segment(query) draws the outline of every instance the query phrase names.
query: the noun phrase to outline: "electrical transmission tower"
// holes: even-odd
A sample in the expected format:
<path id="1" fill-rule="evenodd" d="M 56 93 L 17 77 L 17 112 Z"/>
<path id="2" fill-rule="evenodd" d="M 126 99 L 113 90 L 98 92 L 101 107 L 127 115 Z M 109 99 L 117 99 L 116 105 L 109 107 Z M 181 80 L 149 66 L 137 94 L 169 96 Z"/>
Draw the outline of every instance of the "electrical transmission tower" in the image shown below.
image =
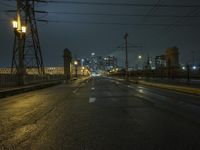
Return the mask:
<path id="1" fill-rule="evenodd" d="M 36 68 L 39 75 L 44 74 L 44 69 L 42 55 L 39 38 L 36 20 L 35 11 L 35 5 L 40 2 L 44 2 L 46 1 L 34 0 L 16 0 L 17 6 L 17 10 L 16 15 L 15 22 L 13 22 L 13 26 L 15 29 L 15 36 L 13 50 L 12 65 L 12 69 L 11 74 L 16 73 L 20 76 L 24 76 L 27 72 L 27 70 L 33 69 L 34 71 Z"/>

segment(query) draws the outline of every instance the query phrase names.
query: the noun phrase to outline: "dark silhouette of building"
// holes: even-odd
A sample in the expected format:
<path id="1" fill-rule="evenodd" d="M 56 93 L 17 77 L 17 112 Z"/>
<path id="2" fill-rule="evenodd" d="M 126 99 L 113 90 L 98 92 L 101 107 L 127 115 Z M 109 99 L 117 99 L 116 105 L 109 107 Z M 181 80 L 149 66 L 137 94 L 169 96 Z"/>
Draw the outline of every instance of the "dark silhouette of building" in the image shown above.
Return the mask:
<path id="1" fill-rule="evenodd" d="M 113 69 L 111 68 L 116 68 L 117 66 L 117 58 L 113 56 L 108 56 L 104 58 L 104 61 L 106 70 Z"/>
<path id="2" fill-rule="evenodd" d="M 155 59 L 155 65 L 156 69 L 160 69 L 161 68 L 166 67 L 166 56 L 164 55 L 159 55 L 161 56 L 156 56 Z"/>
<path id="3" fill-rule="evenodd" d="M 166 63 L 168 67 L 173 67 L 178 68 L 179 66 L 179 49 L 176 47 L 172 47 L 167 49 L 165 54 L 166 58 Z"/>

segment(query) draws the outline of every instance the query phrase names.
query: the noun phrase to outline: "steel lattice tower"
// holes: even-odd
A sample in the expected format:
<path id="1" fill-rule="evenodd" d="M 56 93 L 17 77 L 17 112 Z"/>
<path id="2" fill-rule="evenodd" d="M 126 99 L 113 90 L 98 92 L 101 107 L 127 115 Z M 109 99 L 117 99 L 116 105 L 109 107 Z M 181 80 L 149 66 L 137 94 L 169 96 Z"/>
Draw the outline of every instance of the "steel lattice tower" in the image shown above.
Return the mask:
<path id="1" fill-rule="evenodd" d="M 44 69 L 42 55 L 40 44 L 37 27 L 35 12 L 35 7 L 36 3 L 41 2 L 38 0 L 17 0 L 17 13 L 16 18 L 20 23 L 20 27 L 22 23 L 23 24 L 25 25 L 27 29 L 26 33 L 22 38 L 20 34 L 19 36 L 16 29 L 15 34 L 15 36 L 13 49 L 12 66 L 12 74 L 15 73 L 20 74 L 26 74 L 28 69 L 37 69 L 39 75 L 44 74 Z"/>

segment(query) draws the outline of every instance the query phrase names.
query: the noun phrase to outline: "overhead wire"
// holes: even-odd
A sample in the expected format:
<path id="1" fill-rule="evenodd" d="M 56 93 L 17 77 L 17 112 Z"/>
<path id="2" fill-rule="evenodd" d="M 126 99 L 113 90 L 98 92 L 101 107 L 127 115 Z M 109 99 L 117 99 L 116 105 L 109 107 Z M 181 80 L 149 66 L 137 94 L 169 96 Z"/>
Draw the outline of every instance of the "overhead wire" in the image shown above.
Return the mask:
<path id="1" fill-rule="evenodd" d="M 132 7 L 130 6 L 139 7 L 154 7 L 155 5 L 156 4 L 140 3 L 119 3 L 103 2 L 92 2 L 86 1 L 82 2 L 78 1 L 73 1 L 67 0 L 69 1 L 59 0 L 48 0 L 48 3 L 64 4 L 68 4 L 89 5 L 105 6 L 125 6 Z M 179 8 L 183 7 L 181 8 L 193 8 L 200 7 L 200 5 L 182 5 L 184 4 L 179 5 L 165 4 L 159 4 L 156 6 L 162 7 L 166 7 Z"/>
<path id="2" fill-rule="evenodd" d="M 113 17 L 111 16 L 116 17 L 157 17 L 155 18 L 160 17 L 162 17 L 167 18 L 165 17 L 174 18 L 179 18 L 192 17 L 190 16 L 176 15 L 161 15 L 145 14 L 132 14 L 128 13 L 130 14 L 114 13 L 95 13 L 87 12 L 89 13 L 81 12 L 65 12 L 53 11 L 49 11 L 48 14 L 52 14 L 67 15 L 74 15 L 89 16 L 109 16 Z M 191 16 L 197 18 L 198 17 L 200 17 L 200 15 L 195 15 L 197 16 Z"/>
<path id="3" fill-rule="evenodd" d="M 0 0 L 0 5 L 4 6 L 5 7 L 14 8 L 14 6 L 9 4 L 5 2 L 1 2 Z"/>
<path id="4" fill-rule="evenodd" d="M 57 23 L 72 24 L 89 24 L 104 25 L 113 25 L 128 26 L 155 26 L 166 27 L 170 25 L 171 24 L 166 24 L 162 23 L 164 24 L 154 23 L 128 23 L 112 22 L 97 22 L 81 21 L 73 21 L 57 20 L 48 20 L 48 22 L 53 23 Z M 200 24 L 177 24 L 174 26 L 179 27 L 186 27 L 195 26 L 199 26 Z"/>
<path id="5" fill-rule="evenodd" d="M 129 6 L 140 7 L 154 7 L 155 5 L 156 4 L 146 3 L 121 3 L 105 2 L 96 2 L 84 1 L 80 1 L 64 0 L 36 0 L 39 2 L 49 3 L 60 4 L 65 4 L 82 5 L 97 5 L 102 6 L 100 5 L 105 6 L 126 6 L 131 7 Z M 160 7 L 164 7 L 181 8 L 194 8 L 199 7 L 200 9 L 200 5 L 190 5 L 178 4 L 180 5 L 174 4 L 159 4 L 156 6 Z M 16 1 L 14 0 L 1 0 L 4 1 Z"/>
<path id="6" fill-rule="evenodd" d="M 76 4 L 80 5 L 81 4 L 94 5 L 98 5 L 121 6 L 131 6 L 140 7 L 145 6 L 152 7 L 148 13 L 146 14 L 131 14 L 111 13 L 95 13 L 75 12 L 61 12 L 51 11 L 47 13 L 51 14 L 55 14 L 72 15 L 83 15 L 87 16 L 91 15 L 96 16 L 102 16 L 121 17 L 156 17 L 156 18 L 160 17 L 179 18 L 183 18 L 183 19 L 188 17 L 192 18 L 196 18 L 200 17 L 200 15 L 183 15 L 185 16 L 179 15 L 163 15 L 151 14 L 156 11 L 161 7 L 187 7 L 191 8 L 195 7 L 196 8 L 200 7 L 199 5 L 172 5 L 160 4 L 161 0 L 159 0 L 154 4 L 143 4 L 123 3 L 119 3 L 99 2 L 86 2 L 88 1 L 81 2 L 73 1 L 67 0 L 69 1 L 57 0 L 58 1 L 53 0 L 49 0 L 46 2 L 51 3 L 61 3 L 72 4 Z M 47 20 L 41 19 L 45 17 L 46 17 L 46 13 L 44 16 L 37 18 L 39 22 L 40 21 L 47 21 L 50 23 L 59 23 L 78 24 L 89 24 L 116 25 L 143 26 L 160 26 L 167 27 L 172 24 L 152 23 L 130 23 L 110 22 L 95 22 L 85 21 L 83 22 L 79 21 L 59 20 Z M 184 26 L 197 26 L 197 24 L 187 24 L 177 23 L 173 23 L 173 26 L 179 27 Z M 11 1 L 15 1 L 13 0 L 8 0 Z M 2 0 L 4 1 L 6 0 Z"/>
<path id="7" fill-rule="evenodd" d="M 160 4 L 161 0 L 157 0 L 157 1 L 153 7 L 147 12 L 145 17 L 143 19 L 144 22 L 148 20 L 146 19 L 150 18 L 150 16 L 148 17 L 148 15 L 152 15 L 154 13 L 161 7 L 157 6 Z"/>
<path id="8" fill-rule="evenodd" d="M 167 31 L 174 29 L 172 28 L 176 26 L 174 25 L 178 23 L 179 24 L 184 24 L 186 21 L 188 23 L 192 18 L 199 15 L 200 13 L 200 9 L 198 8 L 194 8 L 196 9 L 193 9 L 182 18 L 181 19 L 176 21 L 173 23 L 171 23 L 167 28 L 166 27 Z"/>

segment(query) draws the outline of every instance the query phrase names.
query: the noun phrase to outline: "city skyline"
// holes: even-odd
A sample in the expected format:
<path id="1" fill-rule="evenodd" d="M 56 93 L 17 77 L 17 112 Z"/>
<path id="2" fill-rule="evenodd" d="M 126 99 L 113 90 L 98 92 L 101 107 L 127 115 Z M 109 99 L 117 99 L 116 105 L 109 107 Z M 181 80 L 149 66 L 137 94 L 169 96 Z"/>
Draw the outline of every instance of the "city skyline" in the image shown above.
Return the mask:
<path id="1" fill-rule="evenodd" d="M 47 3 L 37 7 L 37 10 L 43 10 L 49 12 L 45 18 L 41 14 L 37 14 L 37 17 L 48 21 L 50 23 L 38 22 L 39 38 L 40 36 L 43 57 L 45 66 L 59 66 L 63 64 L 62 57 L 63 49 L 68 48 L 71 50 L 73 55 L 79 58 L 87 57 L 90 53 L 94 52 L 98 55 L 104 56 L 113 55 L 118 58 L 119 62 L 123 65 L 124 58 L 122 50 L 116 48 L 121 44 L 125 42 L 123 38 L 125 32 L 129 32 L 129 37 L 128 41 L 132 44 L 144 46 L 143 47 L 142 51 L 144 55 L 148 54 L 152 57 L 162 54 L 168 47 L 177 46 L 180 50 L 180 63 L 191 63 L 194 56 L 196 62 L 200 62 L 199 44 L 198 40 L 200 37 L 200 30 L 198 27 L 198 10 L 194 7 L 189 8 L 181 7 L 152 7 L 121 6 L 99 5 L 89 5 L 77 3 L 73 4 L 59 3 Z M 16 13 L 4 12 L 7 10 L 15 10 L 15 1 L 1 1 L 0 6 L 1 11 L 0 16 L 1 23 L 0 30 L 1 35 L 0 38 L 0 65 L 8 67 L 11 66 L 12 48 L 13 47 L 14 35 L 11 22 Z M 129 48 L 129 57 L 130 65 L 134 65 L 134 60 L 142 49 L 133 48 Z M 198 5 L 200 2 L 194 0 L 189 2 L 185 0 L 181 1 L 182 5 Z M 179 3 L 169 0 L 164 2 L 161 1 L 160 4 L 175 5 Z M 135 4 L 151 4 L 149 1 L 144 0 L 142 1 L 134 1 Z M 126 0 L 122 3 L 132 3 L 134 2 Z M 119 0 L 114 3 L 119 3 L 122 1 Z M 91 1 L 95 3 L 99 1 Z M 167 26 L 168 23 L 171 26 Z M 113 2 L 112 0 L 108 2 Z"/>

